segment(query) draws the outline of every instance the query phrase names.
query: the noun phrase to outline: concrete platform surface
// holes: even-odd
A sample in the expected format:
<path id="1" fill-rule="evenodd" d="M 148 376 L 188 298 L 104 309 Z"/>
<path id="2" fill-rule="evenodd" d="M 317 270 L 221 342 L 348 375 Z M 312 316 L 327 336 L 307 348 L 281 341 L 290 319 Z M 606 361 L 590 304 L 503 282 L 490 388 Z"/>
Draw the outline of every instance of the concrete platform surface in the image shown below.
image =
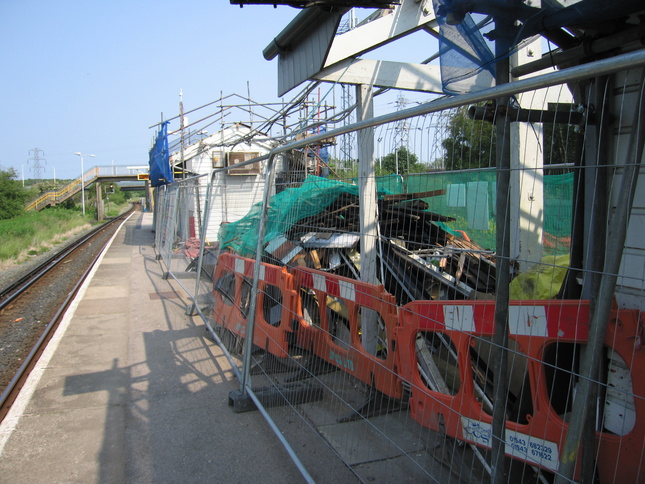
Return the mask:
<path id="1" fill-rule="evenodd" d="M 272 483 L 303 482 L 303 478 L 259 412 L 235 414 L 228 404 L 228 394 L 239 386 L 229 363 L 217 345 L 208 340 L 201 320 L 184 315 L 188 299 L 176 281 L 162 279 L 163 269 L 153 250 L 152 214 L 137 212 L 123 225 L 66 315 L 64 320 L 8 416 L 0 426 L 0 483 L 76 482 L 81 483 L 152 483 L 253 482 Z M 310 472 L 318 482 L 345 482 L 356 478 L 325 449 L 311 449 L 319 453 Z"/>

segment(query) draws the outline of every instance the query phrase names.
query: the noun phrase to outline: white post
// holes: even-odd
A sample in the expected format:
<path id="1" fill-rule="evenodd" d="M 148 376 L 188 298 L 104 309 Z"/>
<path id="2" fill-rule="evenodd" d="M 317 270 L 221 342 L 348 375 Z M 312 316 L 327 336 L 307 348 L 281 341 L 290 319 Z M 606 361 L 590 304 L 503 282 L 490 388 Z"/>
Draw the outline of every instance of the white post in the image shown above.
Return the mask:
<path id="1" fill-rule="evenodd" d="M 85 207 L 84 186 L 84 156 L 95 157 L 95 155 L 91 154 L 83 154 L 79 152 L 76 152 L 75 155 L 79 156 L 81 160 L 81 187 L 82 209 L 82 214 L 85 215 Z"/>
<path id="2" fill-rule="evenodd" d="M 82 153 L 80 156 L 81 162 L 81 187 L 82 207 L 82 214 L 85 215 L 85 207 L 84 186 L 84 161 Z"/>
<path id="3" fill-rule="evenodd" d="M 376 244 L 378 236 L 377 201 L 377 193 L 375 175 L 374 150 L 374 128 L 368 128 L 358 131 L 359 196 L 360 200 L 360 227 L 361 237 L 360 241 L 361 257 L 361 280 L 371 284 L 378 284 Z M 365 350 L 372 355 L 376 354 L 378 342 L 378 325 L 376 312 L 362 308 L 362 343 Z M 358 85 L 356 89 L 357 103 L 357 121 L 369 119 L 374 117 L 372 86 L 364 85 Z"/>
<path id="4" fill-rule="evenodd" d="M 519 271 L 523 272 L 540 261 L 543 255 L 542 239 L 543 233 L 543 127 L 542 123 L 511 122 L 511 198 L 512 202 L 510 211 L 511 223 L 510 243 L 511 247 L 511 259 L 518 261 Z M 527 94 L 519 94 L 518 99 L 523 109 L 547 109 L 547 97 L 554 90 L 540 89 Z M 530 61 L 531 52 L 541 52 L 541 39 L 524 46 L 511 56 L 511 65 L 515 66 Z"/>

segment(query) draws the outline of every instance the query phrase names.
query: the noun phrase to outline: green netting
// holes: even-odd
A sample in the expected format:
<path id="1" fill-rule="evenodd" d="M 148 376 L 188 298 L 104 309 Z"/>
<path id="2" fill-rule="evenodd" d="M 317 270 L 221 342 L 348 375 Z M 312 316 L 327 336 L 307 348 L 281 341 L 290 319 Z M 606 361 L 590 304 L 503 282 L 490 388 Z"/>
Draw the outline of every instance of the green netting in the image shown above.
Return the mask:
<path id="1" fill-rule="evenodd" d="M 428 210 L 455 218 L 454 222 L 447 223 L 445 228 L 465 235 L 485 249 L 495 250 L 495 224 L 496 174 L 494 169 L 449 172 L 438 172 L 409 175 L 404 178 L 396 175 L 377 178 L 377 188 L 380 196 L 391 193 L 416 193 L 445 190 L 445 194 L 423 198 L 428 204 Z M 332 204 L 342 192 L 358 196 L 358 187 L 351 184 L 313 176 L 309 176 L 300 187 L 287 189 L 273 197 L 270 202 L 266 233 L 264 243 L 286 233 L 295 222 L 318 213 Z M 573 174 L 543 176 L 544 198 L 544 245 L 546 253 L 559 254 L 568 252 L 571 231 L 573 190 Z M 253 255 L 256 249 L 259 217 L 261 206 L 258 202 L 241 221 L 222 226 L 219 233 L 220 247 L 231 249 L 243 255 Z"/>
<path id="2" fill-rule="evenodd" d="M 393 194 L 401 194 L 406 192 L 405 190 L 403 177 L 399 175 L 391 174 L 393 175 L 377 176 L 376 178 L 377 190 L 387 192 Z M 351 183 L 358 186 L 358 178 L 351 178 Z"/>
<path id="3" fill-rule="evenodd" d="M 495 200 L 496 174 L 494 169 L 459 171 L 451 172 L 438 172 L 410 175 L 405 178 L 406 189 L 408 193 L 415 193 L 442 190 L 446 190 L 445 194 L 422 199 L 428 203 L 430 211 L 457 219 L 447 224 L 451 229 L 464 231 L 468 237 L 485 249 L 495 250 Z"/>
<path id="4" fill-rule="evenodd" d="M 405 189 L 404 188 L 403 178 L 398 175 L 388 175 L 386 176 L 380 176 L 376 178 L 377 186 L 377 190 L 386 192 L 394 194 L 399 194 L 404 193 Z"/>
<path id="5" fill-rule="evenodd" d="M 573 173 L 567 173 L 569 174 L 544 176 L 543 188 L 544 190 L 544 231 L 554 236 L 562 238 L 566 237 L 570 237 L 571 233 L 573 206 Z"/>
<path id="6" fill-rule="evenodd" d="M 412 193 L 440 190 L 446 190 L 445 194 L 424 199 L 429 205 L 429 210 L 446 216 L 455 217 L 455 221 L 448 224 L 452 229 L 464 231 L 470 239 L 476 242 L 485 249 L 495 249 L 495 238 L 496 220 L 495 216 L 496 184 L 496 173 L 494 169 L 441 172 L 411 175 L 405 177 L 406 191 Z M 568 252 L 571 232 L 573 197 L 573 173 L 561 175 L 547 175 L 543 177 L 544 221 L 543 227 L 545 252 L 559 254 Z"/>
<path id="7" fill-rule="evenodd" d="M 268 242 L 287 232 L 293 224 L 302 219 L 319 213 L 333 203 L 342 192 L 358 196 L 358 187 L 350 184 L 314 176 L 308 176 L 301 186 L 296 188 L 289 188 L 273 196 L 270 201 L 264 243 Z M 224 225 L 220 229 L 218 236 L 221 249 L 230 249 L 244 256 L 253 256 L 256 250 L 262 202 L 255 204 L 246 216 L 239 221 Z M 390 192 L 379 187 L 378 191 L 379 197 Z"/>

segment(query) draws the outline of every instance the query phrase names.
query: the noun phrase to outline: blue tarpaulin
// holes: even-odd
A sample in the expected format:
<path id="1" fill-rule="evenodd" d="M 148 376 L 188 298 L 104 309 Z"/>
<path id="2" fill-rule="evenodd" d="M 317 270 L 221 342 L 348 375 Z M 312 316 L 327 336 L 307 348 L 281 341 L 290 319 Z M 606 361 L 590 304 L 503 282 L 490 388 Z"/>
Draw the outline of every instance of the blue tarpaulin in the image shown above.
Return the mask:
<path id="1" fill-rule="evenodd" d="M 323 165 L 321 168 L 320 176 L 324 177 L 326 178 L 329 174 L 329 153 L 327 145 L 321 147 L 319 156 L 323 163 Z M 320 133 L 326 132 L 327 130 L 325 126 L 321 126 L 319 132 Z"/>
<path id="2" fill-rule="evenodd" d="M 172 169 L 170 163 L 167 133 L 167 126 L 170 121 L 163 121 L 161 127 L 157 134 L 155 142 L 149 153 L 149 176 L 152 186 L 155 187 L 174 182 Z"/>
<path id="3" fill-rule="evenodd" d="M 440 31 L 439 41 L 441 74 L 443 91 L 447 94 L 456 95 L 485 89 L 493 86 L 495 77 L 495 61 L 494 56 L 470 14 L 466 14 L 462 21 L 457 25 L 448 24 L 446 20 L 446 0 L 433 0 L 433 4 Z"/>

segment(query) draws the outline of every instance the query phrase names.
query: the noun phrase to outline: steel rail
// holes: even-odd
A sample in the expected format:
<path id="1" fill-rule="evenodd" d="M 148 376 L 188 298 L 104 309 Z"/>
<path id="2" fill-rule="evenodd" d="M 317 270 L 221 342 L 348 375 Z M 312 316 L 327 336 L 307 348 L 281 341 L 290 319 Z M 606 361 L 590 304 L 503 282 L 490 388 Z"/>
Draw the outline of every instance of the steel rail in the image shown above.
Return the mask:
<path id="1" fill-rule="evenodd" d="M 28 371 L 37 361 L 37 356 L 41 353 L 53 330 L 58 327 L 61 318 L 69 306 L 96 261 L 96 258 L 77 282 L 55 314 L 51 321 L 47 325 L 45 329 L 37 341 L 34 345 L 18 370 L 5 389 L 0 397 L 0 422 L 3 420 L 9 409 L 5 407 L 11 396 L 18 387 L 19 384 Z"/>
<path id="2" fill-rule="evenodd" d="M 0 290 L 0 298 L 4 298 L 0 303 L 0 311 L 4 308 L 17 297 L 51 270 L 65 258 L 96 235 L 106 228 L 120 220 L 124 214 L 96 227 L 76 241 L 50 257 L 37 267 Z"/>

